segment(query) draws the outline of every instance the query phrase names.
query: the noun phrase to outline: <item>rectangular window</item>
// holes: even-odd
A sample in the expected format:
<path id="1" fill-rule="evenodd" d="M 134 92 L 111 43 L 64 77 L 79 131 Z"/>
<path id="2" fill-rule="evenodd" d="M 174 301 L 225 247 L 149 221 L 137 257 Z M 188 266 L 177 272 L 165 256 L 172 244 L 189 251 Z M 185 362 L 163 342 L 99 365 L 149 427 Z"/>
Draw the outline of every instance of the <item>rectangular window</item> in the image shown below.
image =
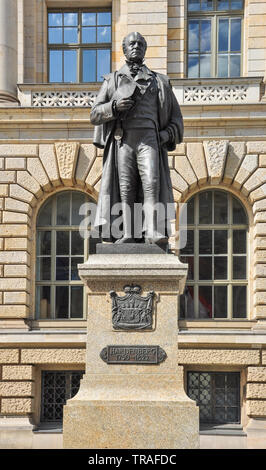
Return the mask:
<path id="1" fill-rule="evenodd" d="M 80 385 L 80 381 L 85 371 L 42 371 L 42 389 L 41 412 L 41 422 L 62 423 L 63 417 L 63 407 L 68 399 L 72 398 L 78 392 Z"/>
<path id="2" fill-rule="evenodd" d="M 188 45 L 187 74 L 188 78 L 200 78 L 217 77 L 221 78 L 232 77 L 239 77 L 241 74 L 242 28 L 243 14 L 243 0 L 188 0 Z"/>
<path id="3" fill-rule="evenodd" d="M 70 83 L 87 82 L 101 82 L 104 75 L 110 72 L 111 62 L 111 12 L 106 10 L 93 10 L 76 9 L 74 10 L 48 10 L 48 32 L 49 82 L 65 82 Z"/>
<path id="4" fill-rule="evenodd" d="M 196 403 L 199 407 L 200 415 L 200 424 L 222 425 L 225 424 L 240 424 L 240 374 L 237 372 L 205 372 L 189 371 L 187 375 L 187 394 L 191 399 L 196 401 Z"/>

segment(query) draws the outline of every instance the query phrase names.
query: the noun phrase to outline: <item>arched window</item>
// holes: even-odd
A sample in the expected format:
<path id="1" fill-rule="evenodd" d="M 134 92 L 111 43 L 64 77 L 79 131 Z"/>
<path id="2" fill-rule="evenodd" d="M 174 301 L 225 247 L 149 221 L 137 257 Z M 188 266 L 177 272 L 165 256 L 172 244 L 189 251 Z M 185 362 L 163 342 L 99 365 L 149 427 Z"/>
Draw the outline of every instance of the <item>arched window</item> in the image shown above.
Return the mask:
<path id="1" fill-rule="evenodd" d="M 81 237 L 79 231 L 79 225 L 84 216 L 79 215 L 80 206 L 89 200 L 89 196 L 77 191 L 63 191 L 51 197 L 47 201 L 42 207 L 38 215 L 37 222 L 36 280 L 36 316 L 40 319 L 81 319 L 85 316 L 86 308 L 86 302 L 83 284 L 78 275 L 77 265 L 86 261 L 88 254 L 88 240 Z"/>
<path id="2" fill-rule="evenodd" d="M 198 193 L 189 200 L 187 207 L 187 244 L 180 252 L 180 260 L 188 264 L 189 268 L 186 287 L 184 293 L 180 299 L 180 317 L 196 319 L 247 318 L 247 243 L 248 221 L 246 211 L 238 199 L 231 194 L 220 190 L 209 190 Z"/>

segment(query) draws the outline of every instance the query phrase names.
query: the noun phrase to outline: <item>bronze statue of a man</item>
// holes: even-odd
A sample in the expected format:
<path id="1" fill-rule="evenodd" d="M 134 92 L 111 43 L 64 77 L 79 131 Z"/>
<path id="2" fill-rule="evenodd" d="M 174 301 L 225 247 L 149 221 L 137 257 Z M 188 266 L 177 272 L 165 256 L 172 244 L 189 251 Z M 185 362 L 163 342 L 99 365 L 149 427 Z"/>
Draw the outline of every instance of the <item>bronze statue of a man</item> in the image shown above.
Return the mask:
<path id="1" fill-rule="evenodd" d="M 95 225 L 103 226 L 107 223 L 111 224 L 117 215 L 110 213 L 114 204 L 121 202 L 123 226 L 123 236 L 115 243 L 131 243 L 135 241 L 133 223 L 134 203 L 141 202 L 144 208 L 144 226 L 143 231 L 145 241 L 149 243 L 157 243 L 167 240 L 167 231 L 158 230 L 158 220 L 156 208 L 160 202 L 166 207 L 168 203 L 173 203 L 173 195 L 168 162 L 167 152 L 175 149 L 176 144 L 181 142 L 183 137 L 183 121 L 180 109 L 167 76 L 152 71 L 143 63 L 147 45 L 145 38 L 139 32 L 134 32 L 127 35 L 123 41 L 123 50 L 126 60 L 124 66 L 119 70 L 104 76 L 104 81 L 90 115 L 91 122 L 95 125 L 94 144 L 100 148 L 104 148 L 102 178 L 97 209 Z"/>

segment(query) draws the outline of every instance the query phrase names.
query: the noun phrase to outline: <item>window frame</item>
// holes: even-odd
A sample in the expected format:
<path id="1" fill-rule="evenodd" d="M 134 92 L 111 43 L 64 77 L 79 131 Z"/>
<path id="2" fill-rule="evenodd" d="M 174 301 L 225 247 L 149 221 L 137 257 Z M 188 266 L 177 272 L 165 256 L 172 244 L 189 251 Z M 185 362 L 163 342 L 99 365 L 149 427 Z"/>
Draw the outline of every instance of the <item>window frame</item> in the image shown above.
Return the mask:
<path id="1" fill-rule="evenodd" d="M 201 10 L 189 11 L 187 3 L 187 25 L 186 42 L 187 46 L 186 63 L 186 75 L 188 79 L 196 79 L 217 78 L 222 80 L 225 79 L 238 78 L 243 76 L 243 63 L 244 29 L 244 9 L 245 5 L 243 0 L 243 8 L 236 10 L 218 10 L 217 8 L 218 0 L 213 0 L 214 7 L 213 10 Z M 240 76 L 231 76 L 229 73 L 227 77 L 218 77 L 218 61 L 219 51 L 218 53 L 219 30 L 218 23 L 220 18 L 227 18 L 231 20 L 231 18 L 239 18 L 241 19 L 240 60 Z M 196 53 L 190 53 L 188 48 L 189 42 L 189 23 L 190 19 L 207 20 L 207 19 L 211 20 L 211 73 L 209 77 L 200 76 L 200 61 L 199 64 L 199 75 L 196 77 L 189 77 L 188 62 L 189 64 L 189 56 L 192 54 L 196 55 Z M 230 58 L 230 51 L 228 51 L 226 55 Z M 227 66 L 230 71 L 230 59 Z M 201 53 L 198 50 L 197 56 L 199 57 Z M 228 0 L 230 5 L 232 0 Z M 230 39 L 230 31 L 229 33 L 229 41 Z"/>
<path id="2" fill-rule="evenodd" d="M 194 279 L 186 279 L 186 286 L 190 286 L 194 288 L 193 295 L 194 317 L 187 317 L 185 311 L 185 316 L 179 315 L 179 320 L 192 321 L 247 321 L 249 318 L 249 309 L 250 293 L 248 288 L 249 282 L 249 266 L 250 262 L 249 257 L 249 230 L 250 228 L 248 214 L 243 204 L 235 195 L 228 191 L 215 188 L 210 188 L 198 192 L 188 199 L 187 203 L 194 198 L 194 224 L 187 224 L 187 230 L 192 230 L 194 235 L 194 249 L 193 254 L 183 254 L 179 252 L 180 261 L 185 262 L 182 258 L 193 256 Z M 227 256 L 227 279 L 216 279 L 214 278 L 209 280 L 199 279 L 199 260 L 200 256 L 210 256 L 212 260 L 212 268 L 214 271 L 214 257 L 219 255 L 214 253 L 208 255 L 199 253 L 199 230 L 209 230 L 213 233 L 217 230 L 227 230 L 227 253 L 219 256 Z M 212 192 L 212 220 L 214 220 L 214 192 L 222 192 L 226 194 L 228 198 L 228 224 L 199 224 L 199 196 L 206 192 Z M 205 318 L 199 316 L 199 286 L 212 286 L 212 311 L 214 311 L 214 286 L 227 286 L 227 316 L 223 317 L 217 317 Z M 233 286 L 246 286 L 246 317 L 233 317 Z M 246 230 L 246 253 L 233 253 L 233 230 Z M 233 279 L 233 256 L 240 256 L 242 255 L 246 257 L 246 275 L 245 279 Z M 246 216 L 247 224 L 233 224 L 233 199 L 236 199 L 243 209 Z M 181 312 L 181 308 L 178 310 Z"/>
<path id="3" fill-rule="evenodd" d="M 86 319 L 88 306 L 86 289 L 84 288 L 84 284 L 81 279 L 77 280 L 56 280 L 56 232 L 62 231 L 73 232 L 78 230 L 78 226 L 74 225 L 56 225 L 56 205 L 58 195 L 65 193 L 79 193 L 84 195 L 84 202 L 94 202 L 90 199 L 89 195 L 81 191 L 70 189 L 60 191 L 50 196 L 39 209 L 36 220 L 36 254 L 35 267 L 36 271 L 35 278 L 35 320 L 40 321 L 81 321 Z M 56 312 L 56 286 L 66 286 L 71 289 L 71 286 L 83 286 L 83 315 L 80 317 L 71 317 L 71 302 L 68 303 L 68 316 L 63 318 L 59 318 L 55 316 Z M 51 232 L 51 252 L 50 256 L 51 262 L 51 280 L 37 280 L 38 258 L 42 256 L 38 254 L 38 233 L 47 231 Z M 41 315 L 40 309 L 37 304 L 38 301 L 37 288 L 42 287 L 50 286 L 50 317 L 42 318 Z M 38 218 L 42 210 L 46 204 L 49 204 L 49 200 L 52 200 L 51 215 L 51 225 L 38 226 Z M 89 238 L 84 238 L 84 262 L 88 259 L 89 251 Z M 71 254 L 69 253 L 67 256 L 71 261 Z M 68 294 L 70 301 L 70 293 Z"/>
<path id="4" fill-rule="evenodd" d="M 82 81 L 83 73 L 83 62 L 82 58 L 83 50 L 103 50 L 110 49 L 110 71 L 111 73 L 112 57 L 112 9 L 108 8 L 102 8 L 98 7 L 94 8 L 86 8 L 78 7 L 72 8 L 69 7 L 65 8 L 47 8 L 47 75 L 48 83 L 73 84 L 97 84 L 103 81 L 97 81 L 97 52 L 96 55 L 96 81 L 90 82 Z M 82 13 L 111 13 L 111 21 L 110 25 L 111 29 L 111 42 L 105 43 L 81 43 L 81 32 L 82 28 L 81 17 Z M 78 31 L 78 43 L 49 43 L 49 13 L 78 13 L 78 23 L 77 27 Z M 62 82 L 50 82 L 50 50 L 58 50 L 62 51 L 71 50 L 77 50 L 77 80 L 73 82 L 64 81 L 64 54 L 62 54 Z"/>

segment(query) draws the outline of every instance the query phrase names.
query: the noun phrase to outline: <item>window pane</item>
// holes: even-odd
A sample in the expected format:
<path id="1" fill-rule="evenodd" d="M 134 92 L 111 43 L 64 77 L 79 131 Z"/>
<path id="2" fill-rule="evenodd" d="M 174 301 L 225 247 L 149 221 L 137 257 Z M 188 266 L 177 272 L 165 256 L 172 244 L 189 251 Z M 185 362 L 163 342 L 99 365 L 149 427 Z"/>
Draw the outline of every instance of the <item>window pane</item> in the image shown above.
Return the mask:
<path id="1" fill-rule="evenodd" d="M 226 55 L 219 55 L 218 58 L 218 77 L 222 78 L 223 77 L 228 77 L 228 56 Z"/>
<path id="2" fill-rule="evenodd" d="M 51 232 L 49 231 L 39 231 L 37 234 L 37 255 L 50 255 L 51 253 Z"/>
<path id="3" fill-rule="evenodd" d="M 83 257 L 84 247 L 84 240 L 80 235 L 79 231 L 73 231 L 75 232 L 71 232 L 71 254 L 74 255 L 82 255 Z"/>
<path id="4" fill-rule="evenodd" d="M 77 26 L 78 24 L 78 13 L 64 13 L 64 26 Z"/>
<path id="5" fill-rule="evenodd" d="M 97 13 L 97 24 L 100 25 L 111 25 L 111 14 L 112 13 L 108 12 Z"/>
<path id="6" fill-rule="evenodd" d="M 225 193 L 219 192 L 215 192 L 214 195 L 214 209 L 215 207 L 214 214 L 214 223 L 217 224 L 227 224 L 228 222 L 228 195 Z"/>
<path id="7" fill-rule="evenodd" d="M 211 76 L 211 56 L 209 55 L 201 55 L 200 58 L 200 77 L 204 77 L 207 78 Z"/>
<path id="8" fill-rule="evenodd" d="M 51 278 L 51 258 L 49 257 L 39 257 L 41 258 L 37 258 L 37 280 L 39 281 L 50 280 Z"/>
<path id="9" fill-rule="evenodd" d="M 69 294 L 69 290 L 68 286 L 56 286 L 56 318 L 68 318 Z"/>
<path id="10" fill-rule="evenodd" d="M 62 51 L 56 50 L 50 50 L 49 53 L 49 82 L 53 83 L 56 82 L 62 82 L 63 77 L 62 74 Z"/>
<path id="11" fill-rule="evenodd" d="M 233 223 L 236 224 L 247 224 L 247 219 L 245 211 L 243 207 L 239 201 L 235 198 L 233 196 Z"/>
<path id="12" fill-rule="evenodd" d="M 187 230 L 187 241 L 186 246 L 182 249 L 180 251 L 181 254 L 194 254 L 194 231 L 192 230 Z"/>
<path id="13" fill-rule="evenodd" d="M 184 292 L 184 294 L 180 296 L 180 314 L 181 318 L 195 318 L 194 301 L 194 290 L 193 286 L 186 286 Z"/>
<path id="14" fill-rule="evenodd" d="M 49 13 L 48 16 L 48 26 L 62 26 L 63 22 L 62 21 L 62 13 Z"/>
<path id="15" fill-rule="evenodd" d="M 98 27 L 97 30 L 97 42 L 100 43 L 104 43 L 111 42 L 111 27 L 107 26 L 103 27 Z"/>
<path id="16" fill-rule="evenodd" d="M 212 192 L 210 191 L 205 191 L 207 192 L 200 193 L 199 196 L 199 224 L 208 224 L 212 223 Z"/>
<path id="17" fill-rule="evenodd" d="M 219 19 L 219 26 L 218 45 L 218 51 L 221 52 L 227 52 L 229 49 L 229 19 Z"/>
<path id="18" fill-rule="evenodd" d="M 241 60 L 241 59 L 240 55 L 233 54 L 235 55 L 230 55 L 230 77 L 236 77 L 240 76 Z"/>
<path id="19" fill-rule="evenodd" d="M 221 257 L 214 257 L 214 279 L 216 280 L 223 279 L 227 279 L 228 275 L 227 274 L 227 257 L 219 256 Z"/>
<path id="20" fill-rule="evenodd" d="M 78 268 L 77 266 L 78 264 L 82 264 L 84 262 L 84 258 L 82 257 L 74 257 L 72 258 L 71 259 L 71 280 L 80 280 L 80 278 L 78 274 Z"/>
<path id="21" fill-rule="evenodd" d="M 193 280 L 194 278 L 194 257 L 192 256 L 180 256 L 180 260 L 183 264 L 184 263 L 188 264 L 188 269 L 187 280 Z"/>
<path id="22" fill-rule="evenodd" d="M 212 231 L 210 230 L 200 230 L 199 233 L 199 254 L 211 254 L 212 252 Z"/>
<path id="23" fill-rule="evenodd" d="M 67 231 L 57 231 L 56 234 L 56 254 L 59 255 L 68 255 L 69 253 L 69 232 Z"/>
<path id="24" fill-rule="evenodd" d="M 243 0 L 231 0 L 231 8 L 232 10 L 241 9 L 243 8 Z"/>
<path id="25" fill-rule="evenodd" d="M 50 286 L 37 286 L 36 293 L 37 318 L 38 318 L 42 319 L 51 318 L 51 314 L 50 295 Z"/>
<path id="26" fill-rule="evenodd" d="M 58 195 L 57 198 L 57 225 L 70 225 L 70 195 L 69 191 L 68 193 L 63 192 L 63 193 Z"/>
<path id="27" fill-rule="evenodd" d="M 247 312 L 247 290 L 246 286 L 233 286 L 233 318 L 246 318 Z"/>
<path id="28" fill-rule="evenodd" d="M 231 32 L 230 45 L 231 45 L 230 49 L 231 51 L 235 51 L 237 52 L 241 50 L 241 19 L 239 18 L 235 19 L 231 19 Z"/>
<path id="29" fill-rule="evenodd" d="M 227 237 L 228 235 L 227 230 L 215 230 L 214 233 L 214 253 L 217 254 L 223 254 L 227 253 Z"/>
<path id="30" fill-rule="evenodd" d="M 200 10 L 200 0 L 188 0 L 188 10 L 191 11 L 196 11 Z"/>
<path id="31" fill-rule="evenodd" d="M 190 224 L 194 224 L 194 198 L 192 198 L 187 204 L 187 223 Z"/>
<path id="32" fill-rule="evenodd" d="M 212 318 L 212 287 L 210 286 L 199 286 L 199 318 Z"/>
<path id="33" fill-rule="evenodd" d="M 77 192 L 73 192 L 72 195 L 72 212 L 71 223 L 72 227 L 74 225 L 79 226 L 84 217 L 84 215 L 80 215 L 79 212 L 81 206 L 85 201 L 85 199 L 84 194 Z"/>
<path id="34" fill-rule="evenodd" d="M 233 279 L 246 279 L 246 256 L 233 256 Z"/>
<path id="35" fill-rule="evenodd" d="M 195 78 L 199 77 L 199 57 L 197 56 L 188 55 L 188 77 L 191 78 Z"/>
<path id="36" fill-rule="evenodd" d="M 110 72 L 110 50 L 101 49 L 97 51 L 97 81 L 99 82 L 103 80 L 103 75 L 104 75 Z"/>
<path id="37" fill-rule="evenodd" d="M 201 10 L 205 11 L 208 10 L 213 10 L 213 1 L 211 0 L 201 0 Z"/>
<path id="38" fill-rule="evenodd" d="M 198 262 L 199 260 L 199 280 L 211 280 L 212 278 L 212 257 L 210 257 L 200 256 Z"/>
<path id="39" fill-rule="evenodd" d="M 244 230 L 233 230 L 233 253 L 237 254 L 246 253 L 246 231 Z"/>
<path id="40" fill-rule="evenodd" d="M 71 289 L 71 318 L 82 318 L 83 316 L 83 286 L 72 286 Z"/>
<path id="41" fill-rule="evenodd" d="M 78 29 L 76 28 L 66 27 L 68 28 L 64 28 L 64 42 L 65 44 L 72 43 L 78 43 Z"/>
<path id="42" fill-rule="evenodd" d="M 62 28 L 49 28 L 48 31 L 48 40 L 49 44 L 62 44 L 63 40 L 63 32 Z"/>
<path id="43" fill-rule="evenodd" d="M 85 43 L 96 43 L 96 28 L 92 27 L 88 28 L 82 28 L 82 42 Z"/>
<path id="44" fill-rule="evenodd" d="M 77 80 L 77 51 L 75 50 L 68 50 L 64 51 L 64 82 L 68 82 L 75 83 Z"/>
<path id="45" fill-rule="evenodd" d="M 83 53 L 83 76 L 82 78 L 83 82 L 96 82 L 96 50 L 84 50 Z"/>
<path id="46" fill-rule="evenodd" d="M 57 257 L 56 260 L 56 280 L 69 280 L 69 258 L 67 257 Z"/>
<path id="47" fill-rule="evenodd" d="M 229 8 L 229 0 L 218 0 L 218 10 L 228 10 Z"/>
<path id="48" fill-rule="evenodd" d="M 210 52 L 211 50 L 211 20 L 202 20 L 201 23 L 200 45 L 200 51 L 203 52 Z"/>
<path id="49" fill-rule="evenodd" d="M 96 25 L 96 13 L 92 13 L 88 12 L 86 13 L 82 13 L 82 25 L 85 26 L 92 26 Z"/>
<path id="50" fill-rule="evenodd" d="M 189 39 L 188 37 L 189 52 L 198 52 L 199 50 L 199 36 L 200 38 L 199 31 L 199 20 L 190 20 L 189 23 Z"/>
<path id="51" fill-rule="evenodd" d="M 227 316 L 227 287 L 225 286 L 214 286 L 214 318 L 226 318 Z"/>
<path id="52" fill-rule="evenodd" d="M 52 221 L 51 217 L 52 213 L 52 203 L 51 199 L 48 203 L 44 204 L 40 210 L 37 221 L 37 226 L 42 227 L 51 225 Z"/>

